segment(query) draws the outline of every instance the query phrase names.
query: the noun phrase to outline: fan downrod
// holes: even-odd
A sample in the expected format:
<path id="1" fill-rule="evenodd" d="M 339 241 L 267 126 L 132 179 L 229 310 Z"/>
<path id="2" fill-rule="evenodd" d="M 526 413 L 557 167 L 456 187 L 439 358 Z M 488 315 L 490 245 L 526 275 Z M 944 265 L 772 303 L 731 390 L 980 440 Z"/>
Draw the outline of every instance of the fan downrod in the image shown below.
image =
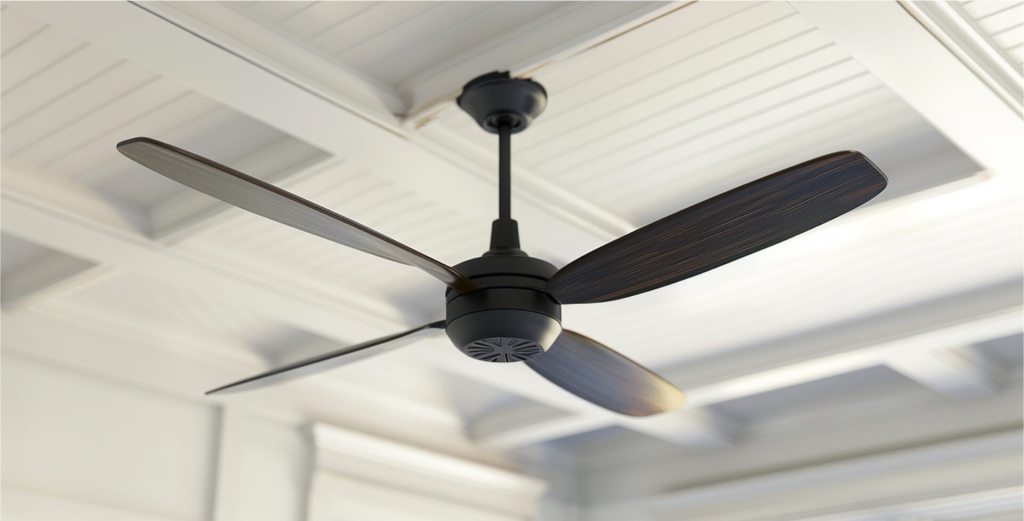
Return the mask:
<path id="1" fill-rule="evenodd" d="M 517 133 L 526 129 L 544 110 L 547 104 L 547 94 L 543 86 L 533 80 L 511 78 L 509 71 L 488 73 L 469 81 L 463 88 L 462 94 L 456 99 L 459 107 L 473 118 L 481 128 L 490 133 L 498 134 L 502 125 L 508 125 L 511 133 Z"/>
<path id="2" fill-rule="evenodd" d="M 544 260 L 529 257 L 520 247 L 517 222 L 511 217 L 511 135 L 523 131 L 546 107 L 547 97 L 543 86 L 531 80 L 511 78 L 508 72 L 491 72 L 468 82 L 456 102 L 486 131 L 499 136 L 499 218 L 493 221 L 490 249 L 480 257 L 459 264 L 454 267 L 472 280 L 478 289 L 465 294 L 450 290 L 446 291 L 446 334 L 464 354 L 476 359 L 491 362 L 517 362 L 526 360 L 549 349 L 561 332 L 561 308 L 559 302 L 546 291 L 547 281 L 558 269 Z"/>

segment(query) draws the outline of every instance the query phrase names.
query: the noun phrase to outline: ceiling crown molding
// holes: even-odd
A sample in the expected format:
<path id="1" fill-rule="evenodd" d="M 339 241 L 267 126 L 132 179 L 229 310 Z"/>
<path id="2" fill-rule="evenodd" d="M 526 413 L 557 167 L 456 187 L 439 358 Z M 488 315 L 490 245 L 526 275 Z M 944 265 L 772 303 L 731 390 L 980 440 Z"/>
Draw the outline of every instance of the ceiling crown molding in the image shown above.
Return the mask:
<path id="1" fill-rule="evenodd" d="M 366 482 L 386 485 L 390 489 L 398 489 L 473 507 L 521 515 L 535 515 L 534 509 L 538 499 L 548 488 L 544 481 L 526 475 L 425 449 L 325 424 L 314 424 L 313 433 L 318 453 L 317 460 L 320 469 Z"/>
<path id="2" fill-rule="evenodd" d="M 999 47 L 957 2 L 903 1 L 899 4 L 905 9 L 927 29 L 995 92 L 1015 111 L 1020 115 L 1024 115 L 1024 105 L 1021 100 L 1024 95 L 1024 76 L 1003 53 Z"/>

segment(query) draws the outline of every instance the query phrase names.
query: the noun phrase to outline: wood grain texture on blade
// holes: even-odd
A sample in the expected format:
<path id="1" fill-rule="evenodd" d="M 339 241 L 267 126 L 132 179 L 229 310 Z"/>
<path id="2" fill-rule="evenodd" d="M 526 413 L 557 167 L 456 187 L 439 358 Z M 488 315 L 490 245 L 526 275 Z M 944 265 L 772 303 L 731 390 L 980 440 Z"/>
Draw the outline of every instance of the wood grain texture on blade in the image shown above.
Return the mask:
<path id="1" fill-rule="evenodd" d="M 258 179 L 188 151 L 148 138 L 134 138 L 117 144 L 117 149 L 128 158 L 172 180 L 243 209 L 343 245 L 393 261 L 418 267 L 459 292 L 471 291 L 475 286 L 469 279 L 454 269 L 380 233 L 312 202 Z"/>
<path id="2" fill-rule="evenodd" d="M 653 372 L 595 340 L 573 331 L 564 330 L 549 350 L 532 356 L 525 361 L 528 366 L 546 379 L 581 398 L 604 408 L 629 416 L 647 416 L 676 409 L 684 405 L 685 397 L 680 390 Z"/>
<path id="3" fill-rule="evenodd" d="M 405 331 L 336 350 L 298 361 L 231 383 L 209 391 L 205 394 L 222 394 L 256 389 L 325 371 L 372 356 L 380 355 L 403 346 L 420 337 L 422 333 L 444 329 L 445 321 L 438 321 Z"/>
<path id="4" fill-rule="evenodd" d="M 793 237 L 857 208 L 879 194 L 887 184 L 885 176 L 864 156 L 857 152 L 846 151 L 826 155 L 743 185 L 652 223 L 596 249 L 565 266 L 550 279 L 548 289 L 563 304 L 600 302 L 620 299 L 655 289 L 705 272 Z"/>

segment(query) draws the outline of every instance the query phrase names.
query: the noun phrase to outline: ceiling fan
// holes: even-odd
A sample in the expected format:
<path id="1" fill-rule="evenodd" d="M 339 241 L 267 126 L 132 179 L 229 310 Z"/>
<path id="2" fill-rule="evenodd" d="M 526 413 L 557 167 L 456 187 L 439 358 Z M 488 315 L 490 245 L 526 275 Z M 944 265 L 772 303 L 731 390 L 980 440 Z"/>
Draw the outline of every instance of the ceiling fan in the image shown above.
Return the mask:
<path id="1" fill-rule="evenodd" d="M 511 135 L 525 130 L 545 109 L 548 95 L 539 83 L 495 71 L 468 82 L 456 102 L 486 131 L 499 135 L 499 218 L 492 223 L 490 249 L 482 255 L 451 267 L 330 210 L 260 180 L 190 152 L 143 136 L 118 143 L 120 153 L 157 173 L 233 205 L 317 236 L 393 261 L 417 267 L 446 284 L 446 319 L 293 363 L 211 390 L 207 394 L 252 389 L 327 369 L 397 347 L 422 333 L 444 330 L 453 343 L 468 356 L 488 362 L 522 362 L 548 380 L 587 401 L 625 415 L 646 416 L 674 409 L 684 404 L 684 393 L 661 377 L 593 339 L 562 327 L 560 305 L 611 301 L 650 291 L 700 274 L 790 238 L 852 210 L 878 195 L 887 185 L 886 177 L 862 154 L 850 150 L 828 154 L 759 179 L 682 210 L 599 247 L 560 269 L 543 260 L 531 257 L 520 249 L 517 222 L 511 218 Z"/>

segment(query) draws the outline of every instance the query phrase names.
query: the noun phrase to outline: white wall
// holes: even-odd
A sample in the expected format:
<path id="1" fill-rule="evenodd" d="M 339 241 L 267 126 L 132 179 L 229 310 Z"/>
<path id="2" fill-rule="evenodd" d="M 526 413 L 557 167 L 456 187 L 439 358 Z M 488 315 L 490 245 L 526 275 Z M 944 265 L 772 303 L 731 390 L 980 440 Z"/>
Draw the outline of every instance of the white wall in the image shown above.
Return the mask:
<path id="1" fill-rule="evenodd" d="M 324 424 L 269 418 L 251 410 L 160 391 L 160 387 L 115 379 L 27 354 L 42 347 L 20 335 L 7 335 L 18 349 L 5 349 L 2 360 L 2 519 L 14 521 L 248 521 L 449 519 L 511 521 L 537 518 L 538 499 L 547 487 L 543 481 L 492 466 Z"/>
<path id="2" fill-rule="evenodd" d="M 64 521 L 72 519 L 196 521 L 261 520 L 285 521 L 303 519 L 305 504 L 305 469 L 308 464 L 306 438 L 299 428 L 239 413 L 223 413 L 219 407 L 100 377 L 7 351 L 2 358 L 2 481 L 3 489 L 2 518 L 14 521 Z"/>

